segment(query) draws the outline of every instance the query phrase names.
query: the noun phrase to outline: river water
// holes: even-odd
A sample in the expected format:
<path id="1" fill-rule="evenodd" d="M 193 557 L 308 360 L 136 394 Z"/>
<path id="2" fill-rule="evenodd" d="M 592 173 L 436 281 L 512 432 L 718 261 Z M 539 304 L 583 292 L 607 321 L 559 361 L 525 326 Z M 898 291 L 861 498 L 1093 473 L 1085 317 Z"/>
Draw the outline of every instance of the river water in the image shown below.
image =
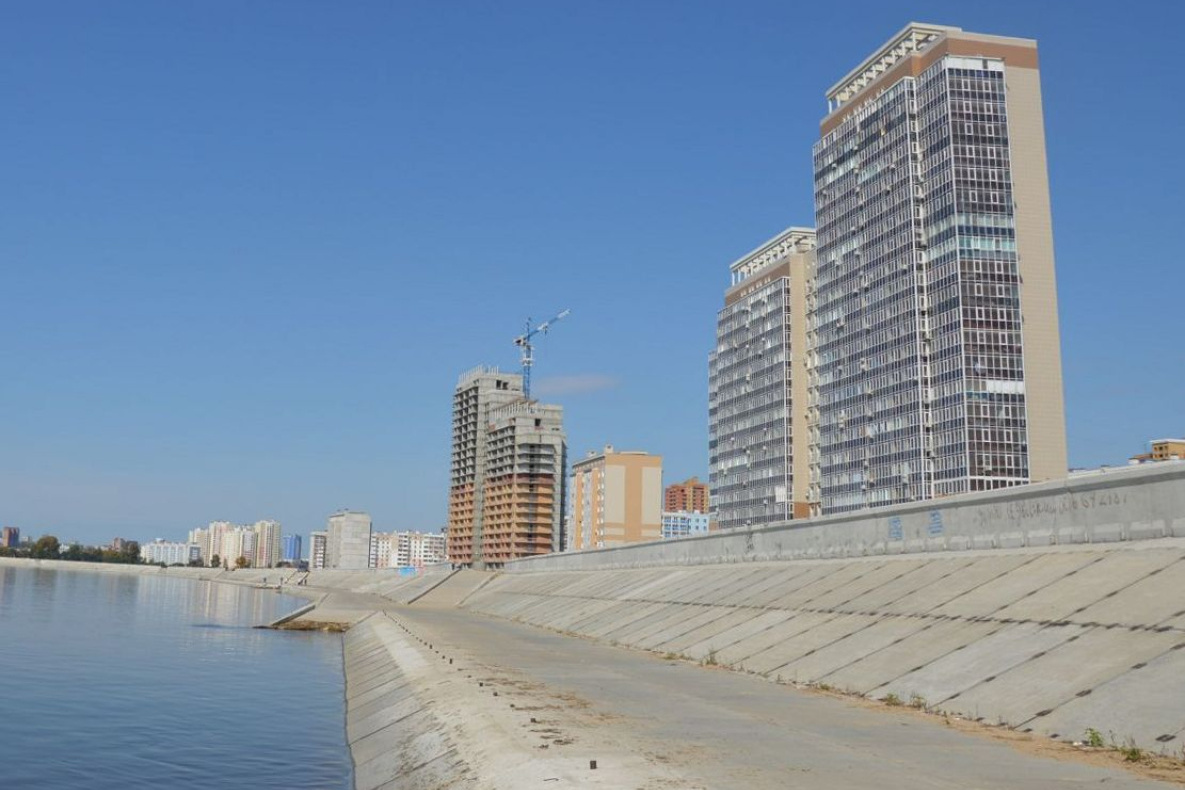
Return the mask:
<path id="1" fill-rule="evenodd" d="M 78 571 L 58 571 L 0 565 L 0 789 L 91 790 L 138 788 L 185 790 L 200 788 L 348 788 L 352 785 L 351 762 L 345 739 L 341 639 L 338 635 L 252 629 L 299 607 L 304 601 L 268 591 L 178 578 Z"/>

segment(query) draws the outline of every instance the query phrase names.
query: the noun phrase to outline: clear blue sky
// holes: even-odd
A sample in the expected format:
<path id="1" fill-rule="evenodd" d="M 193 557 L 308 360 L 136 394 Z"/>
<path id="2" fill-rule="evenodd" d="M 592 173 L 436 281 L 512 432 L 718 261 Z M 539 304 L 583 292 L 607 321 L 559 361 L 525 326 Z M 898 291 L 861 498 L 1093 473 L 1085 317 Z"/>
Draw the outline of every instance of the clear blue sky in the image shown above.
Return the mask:
<path id="1" fill-rule="evenodd" d="M 437 528 L 445 519 L 451 393 L 458 373 L 482 362 L 517 368 L 513 338 L 526 316 L 574 311 L 538 348 L 539 389 L 565 406 L 572 454 L 608 443 L 664 454 L 666 479 L 707 473 L 706 361 L 730 261 L 790 224 L 813 224 L 810 153 L 828 86 L 911 19 L 1040 39 L 1059 280 L 1071 463 L 1120 463 L 1153 436 L 1185 433 L 1185 353 L 1182 349 L 1183 267 L 1175 236 L 1182 223 L 1182 94 L 1177 37 L 1185 17 L 1178 3 L 996 2 L 472 2 L 45 2 L 9 3 L 0 28 L 3 184 L 0 198 L 0 522 L 83 541 L 177 536 L 212 519 L 279 518 L 288 532 L 315 530 L 336 507 L 368 509 L 379 528 Z"/>

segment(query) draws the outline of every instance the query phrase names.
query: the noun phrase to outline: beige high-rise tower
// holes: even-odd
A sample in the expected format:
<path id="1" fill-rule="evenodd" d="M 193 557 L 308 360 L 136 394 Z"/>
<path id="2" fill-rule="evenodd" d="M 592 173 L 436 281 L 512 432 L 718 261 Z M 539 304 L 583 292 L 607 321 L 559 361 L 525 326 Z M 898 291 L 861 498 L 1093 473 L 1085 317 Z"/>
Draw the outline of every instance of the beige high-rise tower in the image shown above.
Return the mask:
<path id="1" fill-rule="evenodd" d="M 811 341 L 817 422 L 815 429 L 818 485 L 822 512 L 829 513 L 1065 477 L 1067 467 L 1056 288 L 1037 48 L 1033 40 L 967 33 L 952 27 L 911 23 L 832 87 L 814 156 L 817 252 Z"/>

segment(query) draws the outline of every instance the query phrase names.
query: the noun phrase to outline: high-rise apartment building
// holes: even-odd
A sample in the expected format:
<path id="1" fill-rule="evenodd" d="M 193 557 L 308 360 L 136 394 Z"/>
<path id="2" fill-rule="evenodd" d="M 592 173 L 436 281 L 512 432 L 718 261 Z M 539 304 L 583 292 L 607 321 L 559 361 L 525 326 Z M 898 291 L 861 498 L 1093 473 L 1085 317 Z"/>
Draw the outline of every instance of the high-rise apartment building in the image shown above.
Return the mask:
<path id="1" fill-rule="evenodd" d="M 413 531 L 399 533 L 399 538 L 396 550 L 397 554 L 396 560 L 400 567 L 421 567 L 441 564 L 448 561 L 447 554 L 446 537 L 441 534 Z"/>
<path id="2" fill-rule="evenodd" d="M 325 568 L 355 570 L 370 568 L 370 551 L 372 524 L 370 516 L 366 513 L 347 510 L 341 510 L 329 516 L 326 533 Z"/>
<path id="3" fill-rule="evenodd" d="M 460 375 L 453 397 L 451 475 L 448 515 L 448 553 L 454 563 L 465 565 L 480 565 L 484 508 L 484 489 L 490 409 L 524 399 L 521 375 L 500 372 L 496 367 L 482 366 Z"/>
<path id="4" fill-rule="evenodd" d="M 445 535 L 413 531 L 384 533 L 374 532 L 371 537 L 371 565 L 376 568 L 417 568 L 446 562 Z"/>
<path id="5" fill-rule="evenodd" d="M 298 562 L 302 559 L 302 536 L 298 534 L 291 534 L 282 536 L 282 557 L 283 561 L 294 564 Z"/>
<path id="6" fill-rule="evenodd" d="M 279 522 L 272 520 L 262 520 L 255 523 L 252 528 L 255 534 L 255 547 L 253 559 L 253 567 L 260 568 L 276 567 L 280 564 L 282 557 L 282 528 Z"/>
<path id="7" fill-rule="evenodd" d="M 911 24 L 827 91 L 829 106 L 814 153 L 815 196 L 818 243 L 812 330 L 817 438 L 814 496 L 826 514 L 1064 477 L 1066 459 L 1056 292 L 1037 49 L 1031 40 L 965 33 L 953 27 Z"/>
<path id="8" fill-rule="evenodd" d="M 709 489 L 708 485 L 699 481 L 697 477 L 692 477 L 682 482 L 671 484 L 664 489 L 664 511 L 679 512 L 708 513 L 709 508 Z"/>
<path id="9" fill-rule="evenodd" d="M 566 439 L 563 431 L 562 408 L 524 400 L 521 375 L 500 372 L 497 368 L 479 367 L 462 375 L 454 392 L 451 477 L 447 545 L 450 562 L 467 566 L 499 566 L 508 559 L 550 552 L 562 544 L 562 521 L 565 487 Z"/>
<path id="10" fill-rule="evenodd" d="M 725 293 L 724 308 L 718 313 L 716 346 L 709 358 L 709 443 L 711 496 L 720 528 L 757 526 L 809 515 L 809 441 L 807 419 L 808 379 L 806 344 L 808 291 L 815 258 L 815 234 L 811 229 L 791 227 L 730 265 L 731 284 Z"/>
<path id="11" fill-rule="evenodd" d="M 312 531 L 309 535 L 309 549 L 308 566 L 310 570 L 327 568 L 326 561 L 327 545 L 328 535 L 326 531 Z"/>
<path id="12" fill-rule="evenodd" d="M 7 526 L 0 529 L 0 546 L 11 548 L 18 547 L 20 540 L 20 529 L 16 527 Z"/>
<path id="13" fill-rule="evenodd" d="M 662 535 L 662 457 L 638 451 L 618 452 L 609 444 L 601 453 L 591 452 L 581 461 L 573 463 L 570 489 L 572 506 L 569 523 L 567 550 L 578 550 L 610 547 L 627 543 L 661 539 Z"/>
<path id="14" fill-rule="evenodd" d="M 256 545 L 257 536 L 253 528 L 235 526 L 222 532 L 220 551 L 214 552 L 222 558 L 224 566 L 234 567 L 240 564 L 240 559 L 245 563 L 245 568 L 255 565 Z"/>
<path id="15" fill-rule="evenodd" d="M 557 551 L 563 544 L 563 517 L 566 493 L 566 471 L 567 450 L 562 407 L 530 401 L 519 401 L 491 409 L 488 423 L 480 554 L 481 561 L 488 567 L 501 567 L 505 561 Z"/>

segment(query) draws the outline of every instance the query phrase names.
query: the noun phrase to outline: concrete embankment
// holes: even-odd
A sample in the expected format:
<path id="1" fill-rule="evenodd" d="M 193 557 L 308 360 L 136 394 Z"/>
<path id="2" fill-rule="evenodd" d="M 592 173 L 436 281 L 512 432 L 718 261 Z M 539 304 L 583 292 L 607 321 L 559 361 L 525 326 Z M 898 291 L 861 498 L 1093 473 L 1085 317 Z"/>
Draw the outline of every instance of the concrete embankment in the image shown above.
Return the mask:
<path id="1" fill-rule="evenodd" d="M 584 637 L 728 667 L 782 681 L 813 684 L 929 708 L 1070 740 L 1081 740 L 1089 727 L 1150 749 L 1180 752 L 1185 730 L 1185 539 L 1120 544 L 735 565 L 504 574 L 473 595 L 465 605 L 473 610 Z"/>

